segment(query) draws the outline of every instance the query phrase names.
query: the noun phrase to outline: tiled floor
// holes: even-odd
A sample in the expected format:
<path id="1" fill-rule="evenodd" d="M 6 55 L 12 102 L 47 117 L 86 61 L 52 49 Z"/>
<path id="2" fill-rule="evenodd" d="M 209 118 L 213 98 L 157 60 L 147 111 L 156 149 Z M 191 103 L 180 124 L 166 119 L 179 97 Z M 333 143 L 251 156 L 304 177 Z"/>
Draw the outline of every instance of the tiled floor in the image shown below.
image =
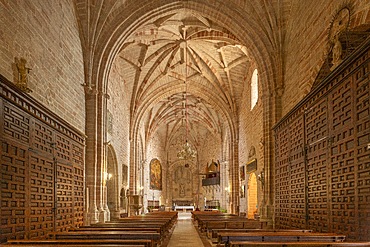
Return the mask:
<path id="1" fill-rule="evenodd" d="M 187 212 L 179 212 L 178 217 L 178 221 L 177 223 L 170 239 L 167 247 L 204 247 L 204 246 L 200 237 L 193 224 L 192 223 L 191 217 L 191 213 Z"/>

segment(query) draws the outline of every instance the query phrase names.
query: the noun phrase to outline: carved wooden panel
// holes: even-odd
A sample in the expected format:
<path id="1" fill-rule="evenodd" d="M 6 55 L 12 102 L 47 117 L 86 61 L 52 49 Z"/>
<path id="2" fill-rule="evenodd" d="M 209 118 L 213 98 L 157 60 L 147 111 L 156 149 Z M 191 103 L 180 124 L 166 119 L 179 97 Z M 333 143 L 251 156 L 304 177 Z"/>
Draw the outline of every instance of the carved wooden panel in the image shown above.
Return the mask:
<path id="1" fill-rule="evenodd" d="M 12 139 L 17 140 L 27 145 L 30 141 L 30 117 L 27 115 L 21 113 L 13 106 L 9 104 L 3 104 L 3 130 L 4 138 L 8 138 Z"/>
<path id="2" fill-rule="evenodd" d="M 26 226 L 29 220 L 29 189 L 26 185 L 29 179 L 28 166 L 28 151 L 26 147 L 2 140 L 1 143 L 1 201 L 1 221 L 0 228 L 1 232 L 0 237 L 0 242 L 5 242 L 7 238 L 12 238 L 21 239 L 27 237 L 27 230 Z"/>
<path id="3" fill-rule="evenodd" d="M 65 231 L 68 226 L 72 225 L 73 217 L 73 211 L 72 213 L 73 205 L 73 194 L 72 190 L 73 186 L 73 167 L 67 164 L 59 163 L 58 161 L 57 168 L 57 196 L 58 194 L 57 201 L 57 207 L 56 205 L 57 213 L 57 231 Z"/>
<path id="4" fill-rule="evenodd" d="M 290 148 L 289 152 L 290 172 L 289 180 L 290 182 L 290 205 L 291 209 L 290 220 L 290 226 L 296 228 L 306 228 L 306 212 L 305 189 L 305 175 L 306 171 L 305 168 L 304 145 L 304 141 L 303 114 L 297 114 L 294 118 L 290 125 L 289 132 L 290 130 Z"/>
<path id="5" fill-rule="evenodd" d="M 57 134 L 56 137 L 56 158 L 59 160 L 63 160 L 66 162 L 70 162 L 71 160 L 71 152 L 72 148 L 70 139 L 62 135 Z"/>
<path id="6" fill-rule="evenodd" d="M 53 147 L 54 143 L 53 136 L 53 129 L 50 127 L 44 124 L 39 121 L 35 121 L 34 125 L 34 129 L 32 142 L 31 145 L 32 149 L 38 152 L 45 152 L 47 156 L 48 155 L 53 155 Z"/>
<path id="7" fill-rule="evenodd" d="M 310 108 L 305 111 L 305 131 L 307 163 L 307 195 L 308 217 L 307 228 L 320 232 L 324 231 L 328 231 L 329 222 L 328 221 L 329 214 L 328 201 L 328 188 L 327 184 L 328 174 L 328 155 L 327 155 L 329 135 L 328 130 L 328 119 L 327 100 L 324 98 L 319 101 Z"/>
<path id="8" fill-rule="evenodd" d="M 73 226 L 77 227 L 83 224 L 84 152 L 84 136 L 72 127 L 25 94 L 21 92 L 0 75 L 1 86 L 0 115 L 2 116 L 0 120 L 1 166 L 1 189 L 0 197 L 1 205 L 0 220 L 1 224 L 0 229 L 1 233 L 0 244 L 8 239 L 39 238 L 53 231 L 65 231 L 69 227 Z"/>
<path id="9" fill-rule="evenodd" d="M 30 191 L 29 196 L 30 196 L 29 201 L 30 212 L 29 217 L 29 234 L 28 238 L 34 238 L 41 237 L 47 234 L 54 226 L 53 207 L 54 209 L 54 186 L 55 182 L 53 174 L 54 174 L 54 163 L 52 157 L 45 157 L 34 152 L 30 152 L 29 161 L 29 180 L 28 186 Z"/>
<path id="10" fill-rule="evenodd" d="M 74 176 L 73 183 L 73 214 L 73 225 L 77 227 L 82 226 L 83 224 L 84 199 L 84 168 L 82 164 L 81 165 L 77 164 L 74 164 L 73 169 L 74 169 L 73 176 Z M 83 152 L 81 154 L 81 161 Z"/>
<path id="11" fill-rule="evenodd" d="M 329 227 L 329 231 L 336 232 L 341 232 L 349 235 L 350 238 L 355 237 L 356 223 L 358 221 L 357 217 L 355 189 L 355 170 L 356 170 L 354 150 L 355 145 L 353 117 L 353 102 L 351 78 L 347 78 L 337 87 L 332 90 L 328 97 L 329 109 L 330 114 L 329 126 L 331 138 L 331 142 L 329 145 L 329 168 L 330 172 L 329 185 L 329 192 L 331 196 L 330 205 L 330 210 L 331 214 Z"/>
<path id="12" fill-rule="evenodd" d="M 355 159 L 355 166 L 357 169 L 355 175 L 355 185 L 357 198 L 356 198 L 358 222 L 357 229 L 357 238 L 361 240 L 369 240 L 365 237 L 370 235 L 370 156 L 370 149 L 368 146 L 370 142 L 370 62 L 369 60 L 370 54 L 369 50 L 366 57 L 366 61 L 352 77 L 354 85 L 354 107 L 355 111 L 354 116 L 354 131 L 357 138 L 354 149 Z"/>
<path id="13" fill-rule="evenodd" d="M 278 228 L 301 227 L 305 224 L 307 229 L 322 232 L 332 232 L 345 234 L 349 240 L 370 240 L 370 147 L 370 95 L 369 91 L 370 79 L 370 39 L 366 45 L 351 58 L 345 67 L 328 77 L 324 84 L 311 93 L 275 126 L 275 150 L 276 154 L 275 167 L 275 221 Z M 300 209 L 301 204 L 307 205 L 305 210 Z M 304 152 L 300 153 L 298 149 L 304 146 Z M 305 173 L 300 169 L 305 166 Z M 301 115 L 304 111 L 303 122 Z M 300 189 L 305 187 L 304 192 Z M 302 166 L 302 155 L 304 166 Z"/>
<path id="14" fill-rule="evenodd" d="M 290 223 L 290 179 L 289 148 L 289 126 L 282 124 L 276 131 L 275 139 L 276 147 L 275 151 L 276 153 L 275 185 L 275 188 L 280 188 L 277 190 L 275 190 L 275 206 L 276 224 L 282 228 L 289 227 Z"/>

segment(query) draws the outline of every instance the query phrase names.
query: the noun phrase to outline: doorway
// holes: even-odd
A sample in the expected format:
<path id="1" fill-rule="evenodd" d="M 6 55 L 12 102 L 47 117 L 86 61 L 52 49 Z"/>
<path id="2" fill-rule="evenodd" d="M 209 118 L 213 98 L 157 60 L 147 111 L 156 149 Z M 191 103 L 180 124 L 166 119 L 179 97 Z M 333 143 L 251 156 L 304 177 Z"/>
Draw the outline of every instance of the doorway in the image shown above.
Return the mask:
<path id="1" fill-rule="evenodd" d="M 111 145 L 108 145 L 107 160 L 107 174 L 105 174 L 107 195 L 106 199 L 108 208 L 110 212 L 112 218 L 117 218 L 119 215 L 119 200 L 120 196 L 119 194 L 118 187 L 117 164 L 116 155 L 114 149 Z"/>
<path id="2" fill-rule="evenodd" d="M 258 210 L 257 195 L 257 178 L 255 174 L 256 173 L 251 173 L 248 180 L 248 198 L 247 196 L 248 204 L 248 211 L 247 218 L 250 219 L 254 219 L 254 215 L 256 214 Z"/>

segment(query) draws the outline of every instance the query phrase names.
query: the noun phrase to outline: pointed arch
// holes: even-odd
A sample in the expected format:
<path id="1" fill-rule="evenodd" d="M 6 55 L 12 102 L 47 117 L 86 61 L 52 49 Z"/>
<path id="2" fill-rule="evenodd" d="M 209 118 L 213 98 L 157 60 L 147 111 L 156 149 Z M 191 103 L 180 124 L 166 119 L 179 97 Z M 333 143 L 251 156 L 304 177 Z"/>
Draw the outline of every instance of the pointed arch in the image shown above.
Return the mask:
<path id="1" fill-rule="evenodd" d="M 107 148 L 107 174 L 105 174 L 106 178 L 107 199 L 107 205 L 113 219 L 119 217 L 120 207 L 120 197 L 119 180 L 119 176 L 117 159 L 115 151 L 112 145 L 108 145 Z"/>
<path id="2" fill-rule="evenodd" d="M 258 207 L 257 185 L 257 178 L 254 172 L 249 175 L 248 184 L 248 199 L 247 197 L 248 202 L 247 207 L 248 205 L 247 214 L 247 218 L 250 219 L 254 219 L 254 214 L 258 213 L 257 212 Z"/>

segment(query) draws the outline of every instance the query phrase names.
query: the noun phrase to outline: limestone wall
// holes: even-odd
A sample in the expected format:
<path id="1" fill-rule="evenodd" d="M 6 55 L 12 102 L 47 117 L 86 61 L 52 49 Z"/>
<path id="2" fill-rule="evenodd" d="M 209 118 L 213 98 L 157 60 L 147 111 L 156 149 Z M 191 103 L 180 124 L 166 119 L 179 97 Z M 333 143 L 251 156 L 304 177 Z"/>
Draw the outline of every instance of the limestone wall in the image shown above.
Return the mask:
<path id="1" fill-rule="evenodd" d="M 321 0 L 319 1 L 292 1 L 289 16 L 286 23 L 286 32 L 284 53 L 285 65 L 285 88 L 282 107 L 283 111 L 283 115 L 293 108 L 311 89 L 313 83 L 318 73 L 326 58 L 329 49 L 328 44 L 328 34 L 331 23 L 335 14 L 347 3 L 351 6 L 353 3 L 352 12 L 352 18 L 349 28 L 352 29 L 364 23 L 369 23 L 370 17 L 370 1 L 329 1 Z"/>
<path id="2" fill-rule="evenodd" d="M 257 159 L 257 170 L 254 172 L 256 176 L 261 172 L 264 166 L 263 145 L 263 102 L 261 97 L 262 93 L 261 87 L 261 83 L 259 80 L 259 97 L 256 105 L 251 110 L 251 79 L 253 71 L 255 67 L 252 67 L 246 78 L 245 85 L 245 89 L 243 95 L 244 97 L 240 106 L 239 129 L 239 167 L 244 166 L 246 172 L 246 164 L 253 159 Z M 248 210 L 247 202 L 248 204 L 248 179 L 250 178 L 250 174 L 245 174 L 245 181 L 241 181 L 241 186 L 245 185 L 245 199 L 241 198 L 240 211 L 243 212 Z M 257 191 L 258 202 L 261 204 L 263 196 L 261 185 L 258 181 L 257 186 L 259 187 L 253 191 Z"/>
<path id="3" fill-rule="evenodd" d="M 13 83 L 17 77 L 17 69 L 15 65 L 15 58 L 26 58 L 26 67 L 30 68 L 28 87 L 33 91 L 29 94 L 35 98 L 78 129 L 84 131 L 85 108 L 84 101 L 84 88 L 80 85 L 84 83 L 83 61 L 81 45 L 73 5 L 68 0 L 54 1 L 47 1 L 38 0 L 34 1 L 0 1 L 0 35 L 1 39 L 0 46 L 0 73 Z"/>

